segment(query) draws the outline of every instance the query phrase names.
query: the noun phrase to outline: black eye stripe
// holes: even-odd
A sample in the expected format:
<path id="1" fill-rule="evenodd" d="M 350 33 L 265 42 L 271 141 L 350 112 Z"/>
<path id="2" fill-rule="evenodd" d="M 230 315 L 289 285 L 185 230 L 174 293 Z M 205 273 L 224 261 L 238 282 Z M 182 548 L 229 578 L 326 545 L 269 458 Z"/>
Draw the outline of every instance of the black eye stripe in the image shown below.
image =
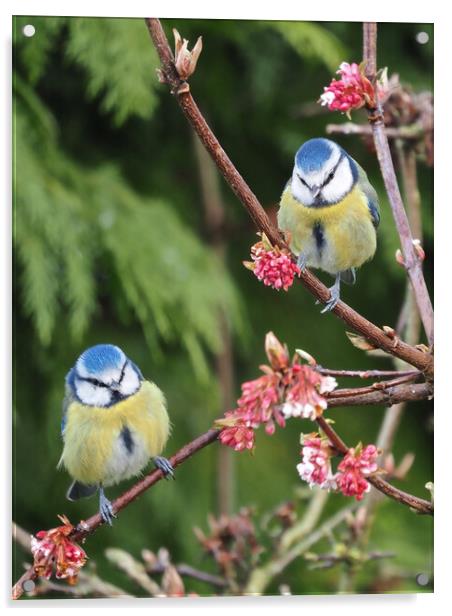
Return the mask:
<path id="1" fill-rule="evenodd" d="M 123 379 L 125 374 L 125 370 L 128 362 L 126 361 L 124 364 L 122 369 L 121 372 L 119 380 L 119 384 L 121 383 Z"/>
<path id="2" fill-rule="evenodd" d="M 302 184 L 308 188 L 310 188 L 306 181 L 298 174 L 297 175 L 297 176 L 302 183 Z"/>
<path id="3" fill-rule="evenodd" d="M 331 171 L 322 185 L 322 187 L 326 186 L 334 177 L 337 170 L 340 164 L 344 157 L 343 153 L 339 158 L 339 159 Z"/>
<path id="4" fill-rule="evenodd" d="M 84 377 L 80 379 L 98 387 L 108 388 L 108 385 L 94 378 L 86 377 Z"/>

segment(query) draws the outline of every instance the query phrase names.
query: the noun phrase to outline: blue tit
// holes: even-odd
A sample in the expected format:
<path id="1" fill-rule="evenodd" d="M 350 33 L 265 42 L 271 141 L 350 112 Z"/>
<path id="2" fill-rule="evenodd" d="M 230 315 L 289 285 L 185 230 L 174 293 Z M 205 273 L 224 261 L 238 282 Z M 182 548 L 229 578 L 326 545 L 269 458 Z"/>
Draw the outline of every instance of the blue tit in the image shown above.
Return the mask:
<path id="1" fill-rule="evenodd" d="M 160 455 L 169 436 L 170 426 L 164 395 L 155 384 L 145 379 L 137 366 L 116 346 L 109 344 L 100 344 L 84 350 L 66 377 L 65 396 L 63 406 L 62 433 L 64 447 L 58 466 L 64 466 L 74 480 L 66 494 L 70 501 L 89 496 L 99 491 L 99 510 L 103 520 L 111 526 L 114 515 L 111 503 L 105 495 L 103 488 L 140 474 L 151 458 L 166 477 L 174 477 L 172 464 Z"/>
<path id="2" fill-rule="evenodd" d="M 307 267 L 320 268 L 335 277 L 335 283 L 330 289 L 330 298 L 322 312 L 331 311 L 340 299 L 340 281 L 352 284 L 356 281 L 355 269 L 374 256 L 376 248 L 376 230 L 380 220 L 378 196 L 360 165 L 341 147 L 333 141 L 322 138 L 314 138 L 304 143 L 296 153 L 293 173 L 283 192 L 278 213 L 278 226 L 285 234 L 291 249 L 298 257 L 298 266 L 303 270 Z"/>

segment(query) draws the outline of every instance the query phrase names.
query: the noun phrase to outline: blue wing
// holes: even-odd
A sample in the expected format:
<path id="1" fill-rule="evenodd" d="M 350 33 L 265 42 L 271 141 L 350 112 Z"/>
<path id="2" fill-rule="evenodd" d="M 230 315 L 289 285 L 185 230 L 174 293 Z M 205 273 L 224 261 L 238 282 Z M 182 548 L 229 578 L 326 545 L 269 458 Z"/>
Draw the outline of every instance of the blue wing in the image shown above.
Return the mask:
<path id="1" fill-rule="evenodd" d="M 367 196 L 368 200 L 368 208 L 369 208 L 373 224 L 375 228 L 378 228 L 380 221 L 380 215 L 378 205 Z"/>
<path id="2" fill-rule="evenodd" d="M 61 429 L 61 434 L 64 441 L 64 434 L 67 418 L 67 411 L 70 404 L 75 400 L 75 396 L 73 394 L 74 369 L 71 370 L 66 377 L 65 396 L 63 400 L 62 412 Z"/>
<path id="3" fill-rule="evenodd" d="M 365 195 L 367 199 L 367 203 L 374 227 L 377 228 L 380 222 L 380 212 L 378 196 L 375 190 L 369 181 L 366 173 L 359 164 L 355 160 L 358 170 L 358 183 L 360 187 Z"/>

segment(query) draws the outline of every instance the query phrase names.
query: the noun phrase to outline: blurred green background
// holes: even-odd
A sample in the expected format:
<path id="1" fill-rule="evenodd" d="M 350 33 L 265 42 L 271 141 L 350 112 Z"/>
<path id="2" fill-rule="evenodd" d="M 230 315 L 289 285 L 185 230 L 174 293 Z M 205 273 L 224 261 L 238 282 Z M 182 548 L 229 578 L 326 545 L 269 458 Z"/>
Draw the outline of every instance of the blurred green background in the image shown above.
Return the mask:
<path id="1" fill-rule="evenodd" d="M 159 63 L 142 19 L 19 17 L 14 19 L 13 93 L 14 97 L 14 520 L 30 532 L 57 525 L 57 513 L 66 513 L 73 522 L 95 513 L 96 499 L 70 503 L 64 499 L 70 477 L 55 469 L 61 452 L 60 419 L 65 375 L 84 348 L 103 341 L 119 345 L 166 393 L 174 429 L 165 454 L 169 455 L 207 429 L 224 411 L 217 367 L 226 329 L 231 335 L 233 379 L 232 402 L 240 395 L 240 383 L 258 376 L 258 365 L 265 362 L 263 346 L 265 333 L 272 330 L 292 350 L 302 347 L 328 368 L 393 368 L 389 359 L 369 357 L 348 343 L 343 323 L 332 315 L 321 315 L 311 296 L 297 283 L 287 294 L 263 287 L 242 264 L 257 237 L 250 218 L 230 190 L 197 149 L 189 126 L 167 88 L 157 81 L 155 70 Z M 179 20 L 162 21 L 170 42 L 172 26 L 192 43 L 202 34 L 204 48 L 191 83 L 192 92 L 221 143 L 269 213 L 274 214 L 282 189 L 290 174 L 295 150 L 309 137 L 325 135 L 326 123 L 346 121 L 342 115 L 322 112 L 315 103 L 342 61 L 361 61 L 361 23 L 335 23 Z M 142 548 L 168 547 L 174 561 L 214 570 L 192 534 L 194 525 L 206 529 L 207 512 L 217 513 L 222 478 L 218 468 L 219 445 L 213 444 L 178 469 L 176 482 L 161 482 L 121 514 L 112 529 L 102 527 L 85 545 L 101 576 L 133 592 L 138 592 L 104 557 L 106 546 L 122 547 L 138 557 Z M 344 300 L 377 324 L 394 326 L 404 297 L 406 275 L 393 259 L 398 242 L 375 156 L 357 136 L 336 138 L 363 166 L 380 195 L 382 215 L 377 255 L 359 271 L 357 285 L 343 289 Z M 280 502 L 292 499 L 300 482 L 294 466 L 299 462 L 299 433 L 313 431 L 311 422 L 293 420 L 271 437 L 259 430 L 255 455 L 233 453 L 234 483 L 229 508 L 254 505 L 257 519 Z M 387 499 L 380 505 L 369 543 L 370 548 L 397 552 L 387 566 L 402 574 L 392 591 L 420 591 L 413 576 L 421 572 L 432 573 L 432 522 Z M 416 91 L 433 90 L 433 27 L 428 24 L 380 24 L 377 61 Z M 400 488 L 428 497 L 423 485 L 433 478 L 431 404 L 417 403 L 407 407 L 394 448 L 396 460 L 411 450 L 417 455 L 412 469 Z M 384 413 L 383 407 L 334 409 L 329 414 L 347 443 L 374 442 Z M 293 594 L 335 592 L 341 571 L 310 571 L 300 558 L 268 590 L 277 593 L 280 581 L 288 582 Z M 432 170 L 420 162 L 418 168 L 422 199 L 427 283 L 432 286 L 433 238 Z M 202 172 L 224 220 L 219 231 L 213 228 L 201 183 Z M 372 591 L 377 565 L 364 566 L 356 581 L 356 591 Z M 15 549 L 13 578 L 19 577 L 26 554 Z M 330 496 L 327 514 L 346 504 L 344 496 Z M 21 28 L 30 22 L 37 29 L 33 38 L 25 38 Z M 190 581 L 187 587 L 204 595 L 210 587 Z M 429 33 L 430 41 L 422 46 L 415 38 L 419 30 Z M 108 490 L 111 498 L 120 493 L 125 485 Z M 364 123 L 366 114 L 359 110 L 353 118 Z"/>

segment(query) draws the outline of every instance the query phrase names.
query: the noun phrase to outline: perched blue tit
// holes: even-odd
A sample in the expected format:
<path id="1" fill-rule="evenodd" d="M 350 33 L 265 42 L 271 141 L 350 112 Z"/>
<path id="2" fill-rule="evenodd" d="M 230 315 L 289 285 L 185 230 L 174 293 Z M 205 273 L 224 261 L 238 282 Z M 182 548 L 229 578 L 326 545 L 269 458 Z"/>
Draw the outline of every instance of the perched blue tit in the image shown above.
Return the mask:
<path id="1" fill-rule="evenodd" d="M 330 289 L 330 298 L 322 312 L 331 311 L 340 299 L 340 281 L 353 284 L 356 278 L 355 269 L 374 256 L 376 248 L 376 230 L 380 220 L 378 196 L 360 165 L 341 147 L 333 141 L 322 138 L 314 138 L 304 143 L 296 153 L 293 173 L 283 192 L 278 213 L 278 226 L 286 235 L 291 249 L 298 257 L 298 266 L 303 270 L 307 267 L 320 268 L 335 277 L 335 283 Z"/>
<path id="2" fill-rule="evenodd" d="M 168 477 L 174 477 L 172 464 L 160 455 L 169 436 L 170 426 L 164 395 L 155 384 L 145 379 L 137 366 L 116 346 L 109 344 L 99 344 L 84 351 L 66 377 L 66 389 L 63 407 L 62 434 L 64 447 L 58 466 L 64 466 L 74 480 L 67 493 L 67 498 L 71 501 L 90 496 L 99 491 L 99 511 L 104 521 L 111 525 L 114 514 L 111 503 L 104 494 L 104 488 L 139 474 L 151 458 L 156 466 Z"/>

